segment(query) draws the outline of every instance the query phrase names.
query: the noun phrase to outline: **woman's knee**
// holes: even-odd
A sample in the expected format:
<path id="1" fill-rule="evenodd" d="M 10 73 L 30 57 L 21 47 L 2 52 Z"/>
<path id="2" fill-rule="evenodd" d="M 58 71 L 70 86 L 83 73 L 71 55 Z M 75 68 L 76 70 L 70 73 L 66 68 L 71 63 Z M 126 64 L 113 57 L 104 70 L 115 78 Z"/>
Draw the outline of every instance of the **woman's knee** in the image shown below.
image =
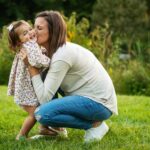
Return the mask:
<path id="1" fill-rule="evenodd" d="M 42 117 L 43 119 L 43 114 L 41 108 L 40 110 L 40 106 L 36 108 L 34 112 L 35 119 L 36 119 L 39 123 Z"/>
<path id="2" fill-rule="evenodd" d="M 46 125 L 51 122 L 52 118 L 56 115 L 53 111 L 54 110 L 47 110 L 47 111 L 43 108 L 45 107 L 38 106 L 40 107 L 37 107 L 34 113 L 35 119 L 42 124 L 45 124 Z"/>

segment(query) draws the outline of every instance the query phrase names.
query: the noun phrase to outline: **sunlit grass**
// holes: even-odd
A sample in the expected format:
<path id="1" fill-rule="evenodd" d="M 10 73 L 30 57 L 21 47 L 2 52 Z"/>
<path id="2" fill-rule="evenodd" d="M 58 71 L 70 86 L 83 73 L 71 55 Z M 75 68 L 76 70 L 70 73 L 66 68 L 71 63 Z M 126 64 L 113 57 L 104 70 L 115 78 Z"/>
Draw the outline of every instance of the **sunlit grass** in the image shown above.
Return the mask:
<path id="1" fill-rule="evenodd" d="M 106 122 L 110 126 L 110 130 L 106 136 L 99 142 L 94 143 L 90 144 L 84 144 L 83 141 L 84 131 L 82 130 L 68 129 L 69 135 L 69 139 L 64 139 L 59 137 L 55 138 L 45 138 L 37 140 L 31 141 L 15 141 L 15 137 L 18 132 L 25 117 L 26 113 L 13 102 L 13 98 L 6 96 L 6 92 L 7 88 L 6 86 L 0 86 L 0 150 L 85 150 L 83 149 L 92 150 L 149 150 L 150 148 L 150 97 L 140 96 L 118 96 L 119 116 L 114 116 Z M 30 136 L 35 135 L 38 131 L 38 124 L 30 131 Z"/>

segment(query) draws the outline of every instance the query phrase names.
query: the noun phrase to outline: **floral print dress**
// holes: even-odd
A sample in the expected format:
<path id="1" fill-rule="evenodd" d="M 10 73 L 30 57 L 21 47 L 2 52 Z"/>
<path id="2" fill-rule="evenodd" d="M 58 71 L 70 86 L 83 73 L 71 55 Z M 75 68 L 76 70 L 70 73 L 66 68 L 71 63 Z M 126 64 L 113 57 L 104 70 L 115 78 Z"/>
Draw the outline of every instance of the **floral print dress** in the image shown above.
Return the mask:
<path id="1" fill-rule="evenodd" d="M 27 67 L 24 63 L 19 57 L 19 56 L 18 52 L 15 56 L 10 73 L 8 85 L 8 89 L 7 94 L 10 96 L 14 96 L 14 100 L 18 105 L 37 106 L 39 103 L 36 95 L 33 88 L 30 75 Z M 35 41 L 31 40 L 23 44 L 23 47 L 26 49 L 27 53 L 28 60 L 30 64 L 31 65 L 41 69 L 48 68 L 50 63 L 50 59 L 44 54 L 43 55 L 42 50 L 39 46 Z"/>

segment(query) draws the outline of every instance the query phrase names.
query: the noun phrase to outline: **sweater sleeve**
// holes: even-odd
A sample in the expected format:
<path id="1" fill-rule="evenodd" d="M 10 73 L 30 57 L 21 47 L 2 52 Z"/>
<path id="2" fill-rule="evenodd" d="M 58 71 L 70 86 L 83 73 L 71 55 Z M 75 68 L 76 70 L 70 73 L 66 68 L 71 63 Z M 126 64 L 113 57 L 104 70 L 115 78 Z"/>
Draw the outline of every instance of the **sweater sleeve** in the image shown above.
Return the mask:
<path id="1" fill-rule="evenodd" d="M 52 63 L 45 79 L 44 84 L 43 82 L 40 75 L 36 75 L 32 77 L 32 81 L 35 92 L 38 98 L 40 104 L 46 103 L 47 102 L 52 99 L 52 98 L 55 94 L 60 86 L 64 78 L 70 67 L 69 64 L 63 61 L 57 61 Z"/>
<path id="2" fill-rule="evenodd" d="M 23 46 L 26 50 L 27 51 L 27 55 L 29 63 L 33 66 L 37 67 L 38 68 L 44 67 L 48 67 L 50 62 L 50 59 L 44 54 L 42 54 L 42 50 L 41 49 L 37 43 L 33 41 L 29 41 L 25 43 L 24 42 Z"/>

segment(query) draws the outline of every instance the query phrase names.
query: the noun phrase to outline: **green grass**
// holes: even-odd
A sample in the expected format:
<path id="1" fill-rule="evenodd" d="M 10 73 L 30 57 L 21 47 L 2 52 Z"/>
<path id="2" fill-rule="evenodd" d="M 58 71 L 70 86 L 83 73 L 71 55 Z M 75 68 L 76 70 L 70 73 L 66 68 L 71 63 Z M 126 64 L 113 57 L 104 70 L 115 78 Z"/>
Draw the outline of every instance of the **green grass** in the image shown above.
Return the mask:
<path id="1" fill-rule="evenodd" d="M 100 142 L 96 142 L 91 144 L 84 144 L 83 141 L 84 131 L 82 130 L 68 129 L 69 135 L 69 139 L 63 139 L 59 137 L 51 138 L 45 138 L 32 141 L 15 141 L 15 137 L 18 132 L 25 117 L 26 113 L 13 102 L 13 98 L 6 96 L 6 92 L 7 88 L 6 86 L 0 86 L 0 150 L 63 150 L 105 150 L 150 150 L 150 97 L 140 96 L 118 96 L 118 100 L 119 114 L 118 116 L 114 116 L 106 122 L 110 128 L 108 133 Z M 38 124 L 30 131 L 30 136 L 36 134 L 38 130 Z"/>

